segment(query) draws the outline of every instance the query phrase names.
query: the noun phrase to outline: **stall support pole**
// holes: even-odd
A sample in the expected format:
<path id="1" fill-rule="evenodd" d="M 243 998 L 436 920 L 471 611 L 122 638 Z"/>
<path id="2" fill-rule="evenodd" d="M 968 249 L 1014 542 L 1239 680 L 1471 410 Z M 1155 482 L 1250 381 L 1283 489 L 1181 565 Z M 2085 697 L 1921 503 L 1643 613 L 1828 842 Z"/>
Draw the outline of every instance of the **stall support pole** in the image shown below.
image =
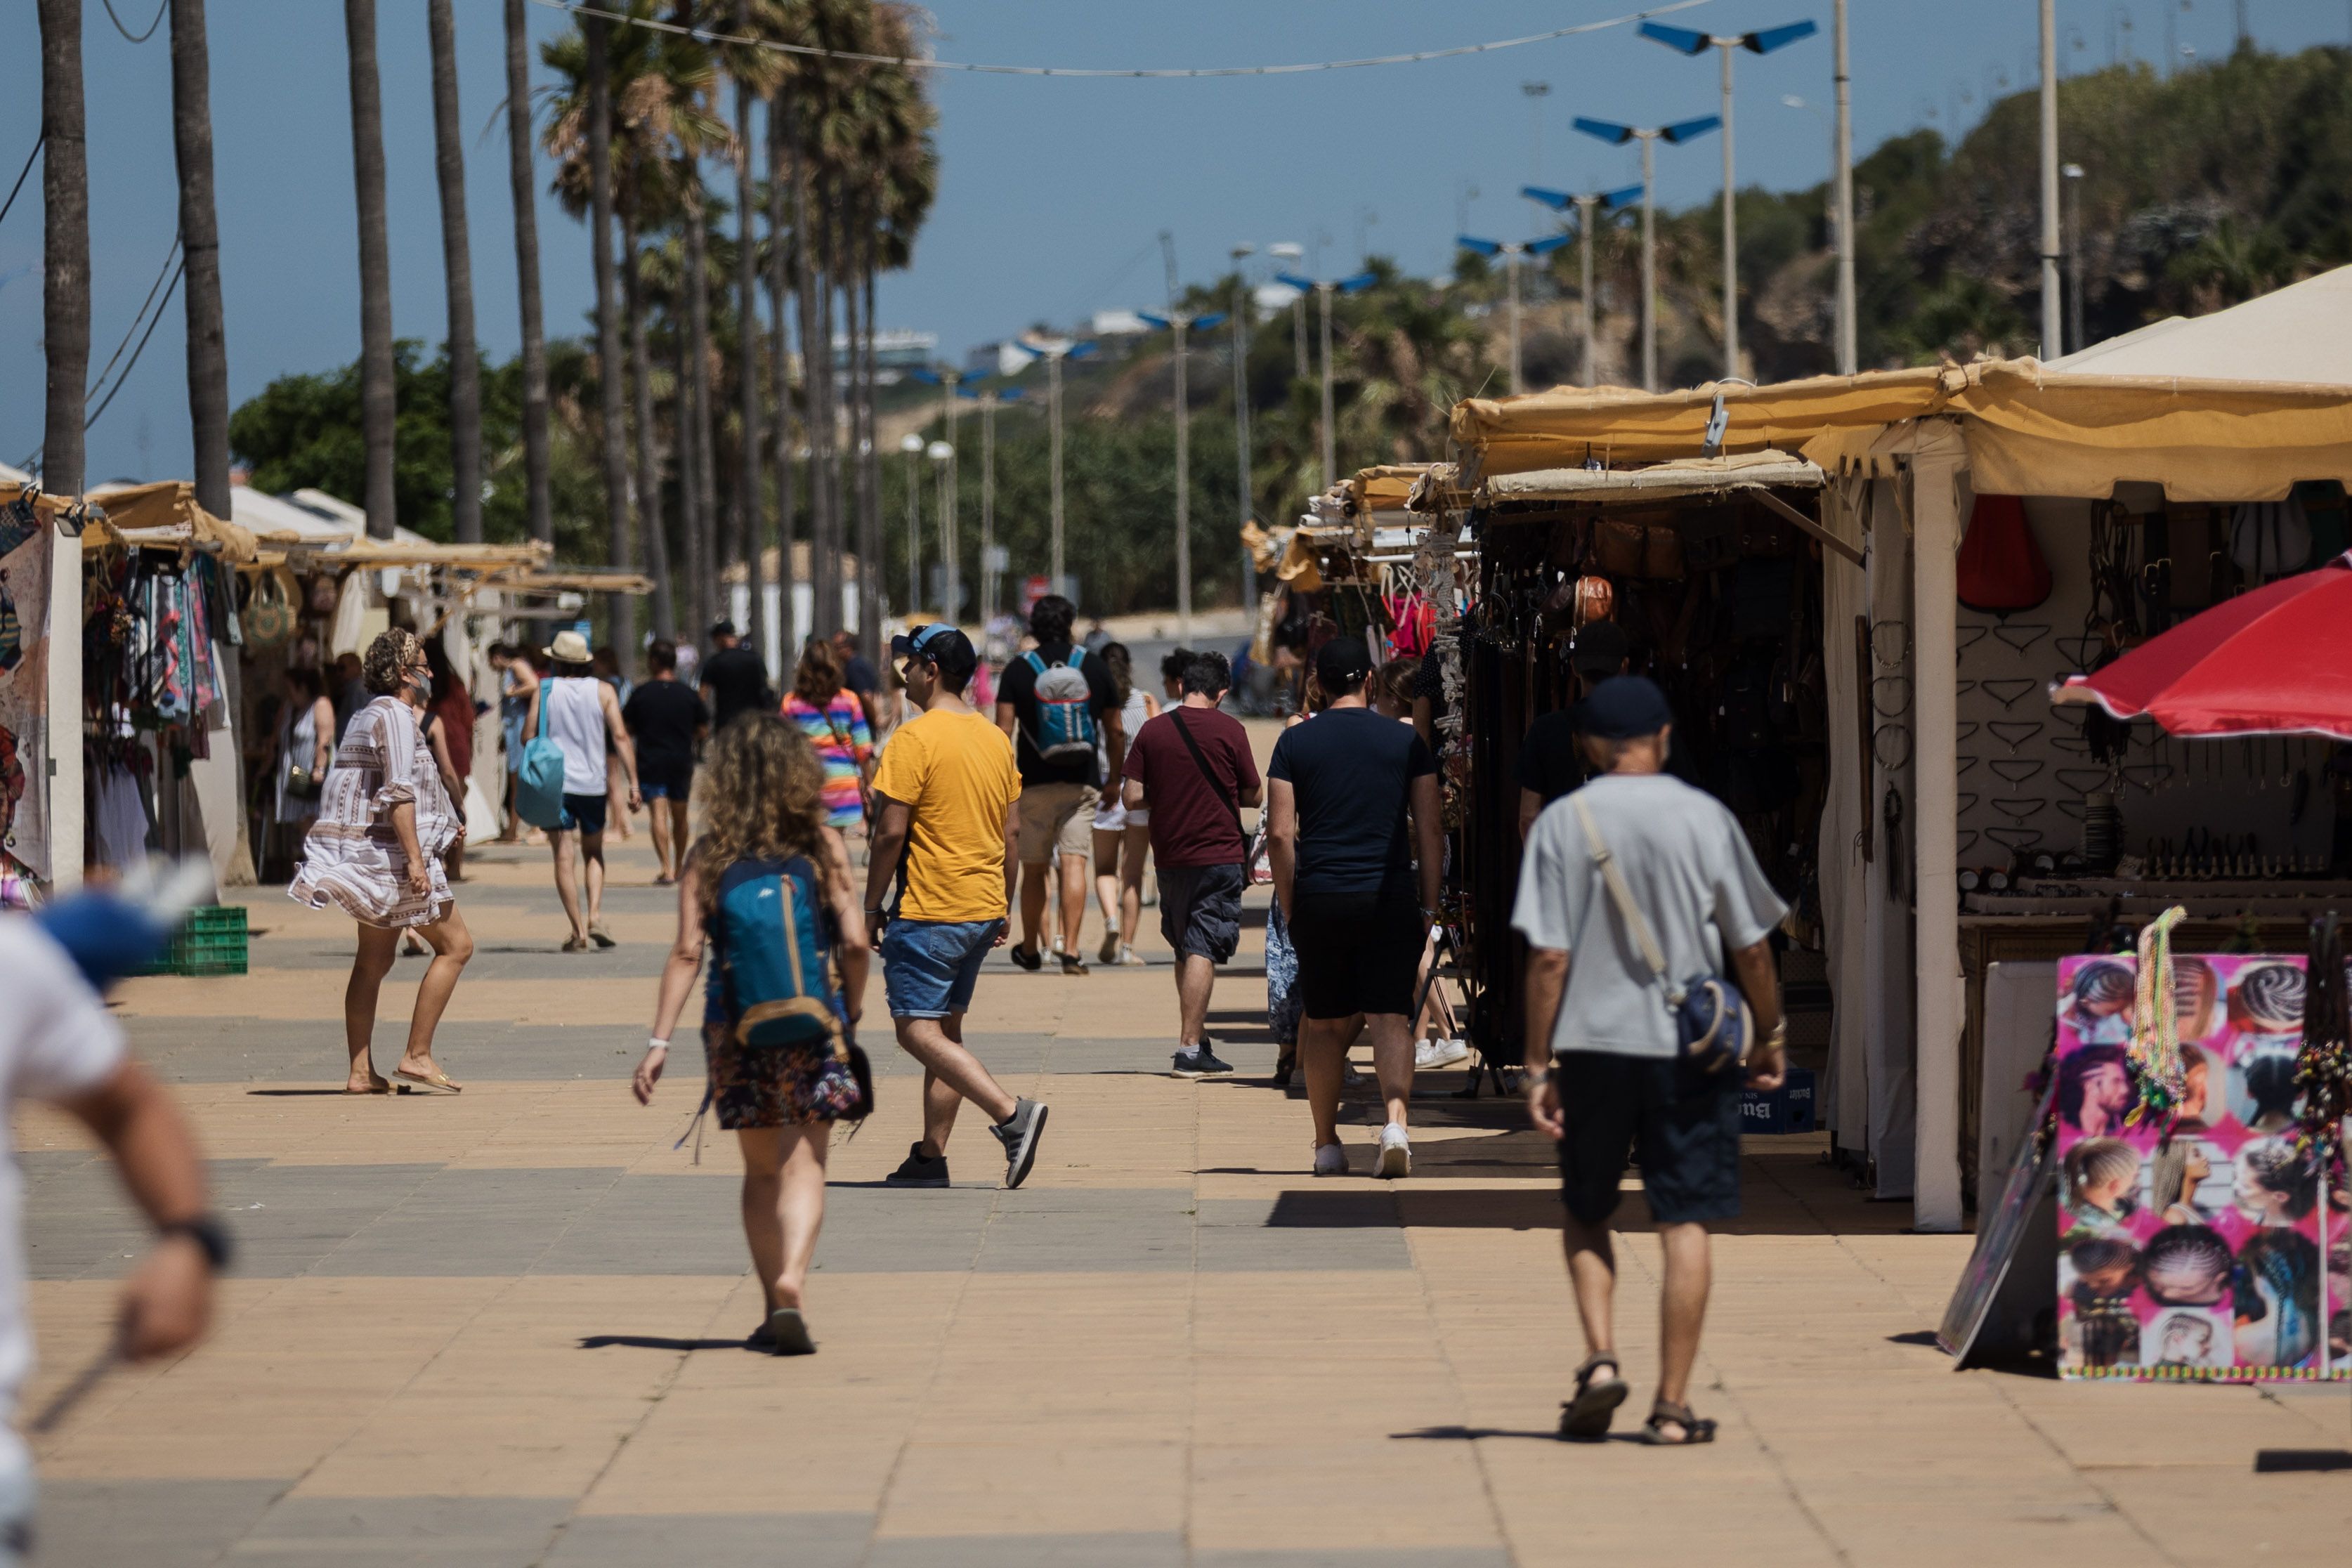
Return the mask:
<path id="1" fill-rule="evenodd" d="M 80 886 L 85 849 L 84 779 L 82 733 L 82 558 L 80 540 L 53 527 L 47 649 L 47 734 L 50 888 L 57 892 Z"/>
<path id="2" fill-rule="evenodd" d="M 1958 479 L 1966 456 L 1956 428 L 1945 421 L 1925 421 L 1914 469 L 1913 610 L 1916 686 L 1914 912 L 1916 941 L 1916 1134 L 1915 1226 L 1922 1232 L 1954 1232 L 1962 1223 L 1959 1137 L 1959 1042 L 1965 1021 L 1965 994 L 1960 974 L 1957 864 L 1957 629 L 1956 555 L 1960 535 Z"/>

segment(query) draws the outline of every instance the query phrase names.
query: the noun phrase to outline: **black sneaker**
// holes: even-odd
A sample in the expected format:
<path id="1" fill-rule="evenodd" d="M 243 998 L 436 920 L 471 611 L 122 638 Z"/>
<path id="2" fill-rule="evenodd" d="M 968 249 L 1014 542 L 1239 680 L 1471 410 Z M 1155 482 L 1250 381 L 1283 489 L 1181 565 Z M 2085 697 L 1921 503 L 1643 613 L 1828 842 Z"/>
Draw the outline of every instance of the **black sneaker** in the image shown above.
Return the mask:
<path id="1" fill-rule="evenodd" d="M 1043 965 L 1043 959 L 1041 954 L 1023 944 L 1015 943 L 1009 948 L 1009 956 L 1016 967 L 1034 973 L 1040 971 Z"/>
<path id="2" fill-rule="evenodd" d="M 908 1158 L 885 1179 L 888 1184 L 902 1186 L 943 1187 L 950 1185 L 949 1167 L 943 1153 L 938 1156 L 924 1156 L 919 1142 L 911 1146 Z"/>
<path id="3" fill-rule="evenodd" d="M 1215 1056 L 1211 1048 L 1211 1042 L 1204 1038 L 1200 1046 L 1188 1049 L 1178 1049 L 1171 1057 L 1173 1073 L 1180 1078 L 1195 1078 L 1227 1075 L 1234 1071 L 1232 1066 Z"/>
<path id="4" fill-rule="evenodd" d="M 1006 1189 L 1019 1188 L 1032 1169 L 1048 1110 L 1047 1106 L 1021 1097 L 1011 1118 L 992 1129 L 1005 1147 L 1008 1163 L 1005 1180 Z"/>
<path id="5" fill-rule="evenodd" d="M 1088 973 L 1089 970 L 1084 960 L 1076 953 L 1065 952 L 1057 954 L 1062 973 L 1066 974 L 1084 975 Z"/>

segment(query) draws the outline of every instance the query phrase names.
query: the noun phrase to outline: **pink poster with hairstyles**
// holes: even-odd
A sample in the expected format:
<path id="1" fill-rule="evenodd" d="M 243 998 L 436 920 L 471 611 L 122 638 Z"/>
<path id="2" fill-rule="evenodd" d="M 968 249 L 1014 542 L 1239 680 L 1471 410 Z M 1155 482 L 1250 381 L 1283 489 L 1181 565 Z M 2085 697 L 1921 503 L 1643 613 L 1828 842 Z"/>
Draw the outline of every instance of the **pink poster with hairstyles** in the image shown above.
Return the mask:
<path id="1" fill-rule="evenodd" d="M 2352 1247 L 2347 1247 L 2347 1192 L 2326 1190 L 2316 1155 L 2297 1146 L 2295 1068 L 2305 986 L 2303 957 L 2175 954 L 2173 998 L 2187 1089 L 2168 1134 L 2158 1122 L 2131 1117 L 2138 1100 L 2126 1057 L 2137 979 L 2133 956 L 2078 956 L 2059 968 L 2056 1100 L 2060 1241 L 2058 1316 L 2062 1376 L 2163 1381 L 2309 1380 L 2352 1373 Z"/>

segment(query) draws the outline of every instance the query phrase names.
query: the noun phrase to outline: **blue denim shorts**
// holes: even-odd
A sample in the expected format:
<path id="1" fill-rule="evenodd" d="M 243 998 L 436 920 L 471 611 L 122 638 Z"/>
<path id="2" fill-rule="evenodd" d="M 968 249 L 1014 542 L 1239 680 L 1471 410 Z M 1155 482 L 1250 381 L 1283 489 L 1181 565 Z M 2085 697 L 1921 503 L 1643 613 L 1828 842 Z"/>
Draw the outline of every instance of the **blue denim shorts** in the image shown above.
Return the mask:
<path id="1" fill-rule="evenodd" d="M 893 1017 L 939 1018 L 968 1010 L 981 970 L 1005 922 L 1001 920 L 963 922 L 939 922 L 893 919 L 886 927 L 880 949 L 888 1008 Z"/>
<path id="2" fill-rule="evenodd" d="M 562 795 L 563 810 L 557 825 L 560 830 L 576 830 L 589 836 L 601 836 L 605 830 L 607 823 L 608 798 L 605 795 L 586 795 L 567 793 Z"/>

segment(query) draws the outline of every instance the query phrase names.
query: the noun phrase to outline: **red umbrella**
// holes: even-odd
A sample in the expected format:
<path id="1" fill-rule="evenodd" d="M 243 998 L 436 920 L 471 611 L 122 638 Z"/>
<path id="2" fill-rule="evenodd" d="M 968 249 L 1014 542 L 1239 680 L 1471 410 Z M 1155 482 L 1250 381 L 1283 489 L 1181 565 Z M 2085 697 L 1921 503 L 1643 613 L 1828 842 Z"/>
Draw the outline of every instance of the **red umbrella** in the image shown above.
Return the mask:
<path id="1" fill-rule="evenodd" d="M 2117 658 L 2094 674 L 2071 676 L 2052 693 L 2056 703 L 2096 703 L 2119 721 L 2149 716 L 2174 736 L 2319 734 L 2352 742 L 2352 552 L 2315 570 L 2281 579 L 2206 610 Z"/>

